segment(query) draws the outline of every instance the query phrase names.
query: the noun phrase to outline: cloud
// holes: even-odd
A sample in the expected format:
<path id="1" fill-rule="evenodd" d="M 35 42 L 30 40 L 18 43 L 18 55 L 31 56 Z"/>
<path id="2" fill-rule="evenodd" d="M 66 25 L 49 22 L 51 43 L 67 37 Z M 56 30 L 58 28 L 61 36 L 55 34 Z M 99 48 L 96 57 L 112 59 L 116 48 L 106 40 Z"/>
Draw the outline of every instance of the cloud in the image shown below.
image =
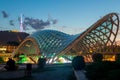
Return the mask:
<path id="1" fill-rule="evenodd" d="M 14 26 L 14 22 L 13 24 L 14 20 L 10 20 L 9 23 L 11 26 Z"/>
<path id="2" fill-rule="evenodd" d="M 8 18 L 9 16 L 7 12 L 6 11 L 2 11 L 2 14 L 4 18 Z"/>
<path id="3" fill-rule="evenodd" d="M 53 19 L 55 20 L 52 20 L 53 24 L 55 24 L 59 21 L 57 19 Z"/>
<path id="4" fill-rule="evenodd" d="M 54 19 L 50 20 L 43 21 L 42 19 L 36 19 L 28 17 L 25 17 L 23 21 L 23 23 L 24 27 L 23 25 L 25 31 L 27 29 L 28 31 L 28 27 L 31 27 L 36 30 L 42 29 L 46 28 L 46 27 L 51 25 L 51 24 L 55 24 L 59 21 L 56 19 L 52 20 Z M 52 22 L 53 23 L 51 23 L 51 22 Z"/>
<path id="5" fill-rule="evenodd" d="M 36 19 L 31 17 L 27 17 L 24 15 L 22 15 L 22 20 L 23 30 L 27 31 L 25 30 L 32 30 L 30 29 L 37 30 L 48 28 L 52 23 L 54 25 L 58 23 L 58 20 L 56 19 L 54 19 L 50 17 L 49 19 L 49 16 L 47 20 L 46 18 L 46 21 L 42 19 Z M 17 23 L 18 25 L 16 26 L 20 25 L 20 16 L 15 19 L 11 19 L 11 16 L 8 20 L 8 25 L 15 26 L 15 28 Z M 8 13 L 4 10 L 2 11 L 1 11 L 3 19 L 4 18 L 8 18 L 9 17 Z"/>

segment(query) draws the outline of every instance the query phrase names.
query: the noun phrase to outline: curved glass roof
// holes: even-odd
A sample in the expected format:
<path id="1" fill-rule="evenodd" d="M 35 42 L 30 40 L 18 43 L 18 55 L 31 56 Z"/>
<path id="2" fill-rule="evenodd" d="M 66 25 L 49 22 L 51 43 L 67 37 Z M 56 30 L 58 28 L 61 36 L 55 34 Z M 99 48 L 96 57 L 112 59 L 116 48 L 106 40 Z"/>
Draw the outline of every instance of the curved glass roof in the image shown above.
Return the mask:
<path id="1" fill-rule="evenodd" d="M 41 31 L 38 31 L 35 33 L 29 36 L 32 38 L 34 38 L 40 49 L 40 54 L 41 52 L 43 56 L 51 57 L 57 54 L 65 48 L 73 41 L 77 38 L 76 37 L 80 36 L 78 35 L 73 35 L 65 34 L 65 33 L 53 30 L 45 30 Z"/>

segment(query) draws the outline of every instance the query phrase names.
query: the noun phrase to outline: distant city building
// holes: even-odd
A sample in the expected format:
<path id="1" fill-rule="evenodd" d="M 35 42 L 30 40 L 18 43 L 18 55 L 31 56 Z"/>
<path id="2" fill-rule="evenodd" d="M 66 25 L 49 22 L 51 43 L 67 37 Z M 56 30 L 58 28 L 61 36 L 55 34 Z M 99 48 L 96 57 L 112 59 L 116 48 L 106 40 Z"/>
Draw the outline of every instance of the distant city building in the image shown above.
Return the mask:
<path id="1" fill-rule="evenodd" d="M 0 31 L 0 53 L 11 53 L 15 50 L 13 49 L 16 49 L 19 44 L 30 34 L 23 32 L 19 32 L 15 30 L 12 31 Z"/>

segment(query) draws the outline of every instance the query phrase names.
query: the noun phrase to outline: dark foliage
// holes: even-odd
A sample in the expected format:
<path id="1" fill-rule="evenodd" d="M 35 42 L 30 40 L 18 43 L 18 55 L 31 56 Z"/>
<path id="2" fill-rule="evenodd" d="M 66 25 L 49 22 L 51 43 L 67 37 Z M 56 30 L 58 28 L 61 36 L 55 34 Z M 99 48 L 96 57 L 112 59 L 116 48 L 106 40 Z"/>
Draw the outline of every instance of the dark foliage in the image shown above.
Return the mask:
<path id="1" fill-rule="evenodd" d="M 0 63 L 4 63 L 4 61 L 2 57 L 0 57 Z"/>
<path id="2" fill-rule="evenodd" d="M 85 68 L 85 64 L 84 57 L 82 56 L 78 56 L 74 57 L 72 61 L 72 65 L 75 70 L 81 70 Z"/>
<path id="3" fill-rule="evenodd" d="M 8 71 L 13 71 L 17 69 L 17 66 L 15 65 L 15 61 L 10 58 L 9 59 L 6 63 L 6 64 L 4 68 Z"/>
<path id="4" fill-rule="evenodd" d="M 43 69 L 46 64 L 46 58 L 39 58 L 38 63 L 38 68 Z"/>
<path id="5" fill-rule="evenodd" d="M 99 53 L 96 53 L 92 55 L 92 58 L 94 62 L 101 62 L 103 58 L 103 55 Z"/>
<path id="6" fill-rule="evenodd" d="M 115 59 L 115 61 L 120 62 L 120 54 L 116 54 Z"/>
<path id="7" fill-rule="evenodd" d="M 118 74 L 120 74 L 120 64 L 116 62 L 104 61 L 103 62 L 99 62 L 93 63 L 87 66 L 86 69 L 87 73 L 86 71 L 86 76 L 88 79 L 89 80 L 120 80 L 120 78 Z"/>

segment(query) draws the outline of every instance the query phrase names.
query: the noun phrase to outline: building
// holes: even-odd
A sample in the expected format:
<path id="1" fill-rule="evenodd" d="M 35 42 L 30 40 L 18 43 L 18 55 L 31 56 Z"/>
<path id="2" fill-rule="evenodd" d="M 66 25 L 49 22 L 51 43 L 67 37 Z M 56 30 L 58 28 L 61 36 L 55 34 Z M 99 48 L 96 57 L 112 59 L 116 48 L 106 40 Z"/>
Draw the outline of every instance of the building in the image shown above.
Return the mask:
<path id="1" fill-rule="evenodd" d="M 47 61 L 50 62 L 54 62 L 58 60 L 61 56 L 68 60 L 71 60 L 73 56 L 78 55 L 84 55 L 84 57 L 87 57 L 86 59 L 91 59 L 89 58 L 92 53 L 112 54 L 118 54 L 113 50 L 112 46 L 114 45 L 119 28 L 119 16 L 115 13 L 111 13 L 106 15 L 91 26 L 88 29 L 81 33 L 76 35 L 72 35 L 66 34 L 65 33 L 53 30 L 48 30 L 38 31 L 32 34 L 25 39 L 18 47 L 14 53 L 14 57 L 19 57 L 19 56 L 24 54 L 29 60 L 35 63 L 37 63 L 37 61 L 39 57 L 43 57 L 47 58 Z M 105 49 L 106 48 L 108 49 Z"/>
<path id="2" fill-rule="evenodd" d="M 6 58 L 5 59 L 5 60 L 12 55 L 12 53 L 18 46 L 29 34 L 24 32 L 8 31 L 0 31 L 0 57 Z"/>

